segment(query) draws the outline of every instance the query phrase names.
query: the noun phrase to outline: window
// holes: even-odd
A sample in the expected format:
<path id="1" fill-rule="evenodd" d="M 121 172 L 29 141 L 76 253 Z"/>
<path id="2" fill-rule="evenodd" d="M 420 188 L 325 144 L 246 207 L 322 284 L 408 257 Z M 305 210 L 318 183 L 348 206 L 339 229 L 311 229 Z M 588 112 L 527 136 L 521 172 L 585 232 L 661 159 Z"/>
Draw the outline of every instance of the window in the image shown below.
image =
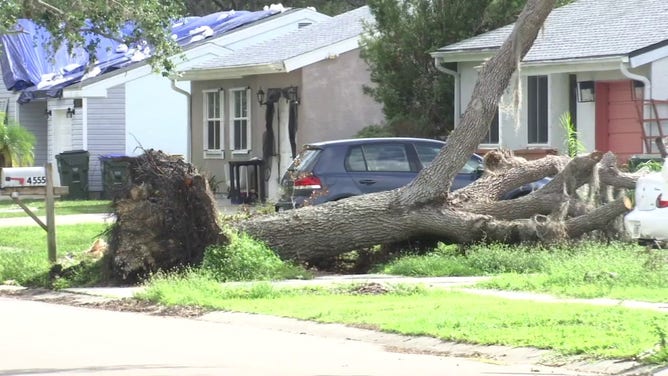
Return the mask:
<path id="1" fill-rule="evenodd" d="M 441 150 L 442 146 L 438 146 L 415 144 L 418 157 L 424 168 L 428 167 Z M 465 174 L 469 174 L 474 172 L 482 167 L 481 161 L 475 157 L 471 157 L 467 162 L 459 173 Z"/>
<path id="2" fill-rule="evenodd" d="M 223 149 L 223 122 L 222 105 L 223 95 L 221 90 L 204 91 L 204 141 L 205 157 L 213 157 L 215 156 L 222 157 L 222 153 L 220 153 Z"/>
<path id="3" fill-rule="evenodd" d="M 528 118 L 527 122 L 528 128 L 528 144 L 546 144 L 548 141 L 548 76 L 528 76 L 528 109 Z"/>
<path id="4" fill-rule="evenodd" d="M 495 115 L 490 124 L 488 133 L 481 143 L 484 144 L 495 144 L 493 145 L 499 144 L 499 112 L 497 107 Z"/>
<path id="5" fill-rule="evenodd" d="M 411 172 L 411 167 L 404 144 L 370 144 L 359 147 L 352 148 L 344 163 L 348 171 L 394 172 Z"/>
<path id="6" fill-rule="evenodd" d="M 230 96 L 231 100 L 230 107 L 230 123 L 232 126 L 231 149 L 236 152 L 247 152 L 250 148 L 250 137 L 249 106 L 249 90 L 245 88 L 240 89 L 234 89 L 230 90 Z"/>
<path id="7" fill-rule="evenodd" d="M 418 155 L 418 157 L 424 168 L 428 167 L 436 156 L 440 153 L 441 146 L 435 146 L 419 144 L 415 144 L 416 151 Z"/>

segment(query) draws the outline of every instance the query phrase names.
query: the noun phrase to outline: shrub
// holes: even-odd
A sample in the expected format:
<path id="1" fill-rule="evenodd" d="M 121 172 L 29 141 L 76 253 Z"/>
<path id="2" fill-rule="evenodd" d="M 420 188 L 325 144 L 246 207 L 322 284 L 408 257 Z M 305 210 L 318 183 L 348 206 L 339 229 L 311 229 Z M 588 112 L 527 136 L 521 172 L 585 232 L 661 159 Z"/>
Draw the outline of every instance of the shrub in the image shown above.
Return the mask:
<path id="1" fill-rule="evenodd" d="M 213 278 L 221 282 L 230 281 L 267 280 L 293 278 L 305 278 L 309 277 L 308 273 L 301 267 L 283 262 L 274 252 L 263 243 L 252 238 L 244 233 L 239 233 L 230 229 L 225 229 L 225 234 L 229 240 L 228 245 L 217 245 L 208 247 L 205 252 L 202 264 L 202 268 L 209 272 Z"/>

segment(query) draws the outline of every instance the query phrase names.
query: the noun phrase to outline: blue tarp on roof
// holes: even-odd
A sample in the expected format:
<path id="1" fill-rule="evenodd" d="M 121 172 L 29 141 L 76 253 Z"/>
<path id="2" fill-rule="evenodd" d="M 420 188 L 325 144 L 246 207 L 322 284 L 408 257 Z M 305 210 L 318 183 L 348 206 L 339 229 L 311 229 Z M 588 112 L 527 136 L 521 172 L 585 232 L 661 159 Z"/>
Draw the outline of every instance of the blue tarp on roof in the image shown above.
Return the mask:
<path id="1" fill-rule="evenodd" d="M 52 54 L 48 43 L 52 36 L 48 31 L 29 20 L 21 19 L 16 26 L 17 33 L 0 35 L 1 48 L 0 59 L 3 80 L 8 90 L 21 91 L 19 103 L 25 103 L 37 98 L 61 96 L 63 88 L 86 79 L 144 60 L 152 55 L 150 47 L 145 45 L 127 45 L 109 38 L 88 34 L 85 38 L 100 38 L 96 51 L 97 63 L 89 68 L 89 54 L 80 46 L 69 51 L 64 45 Z M 252 11 L 239 11 L 219 12 L 200 17 L 186 17 L 173 23 L 170 36 L 182 47 L 210 37 L 219 35 L 244 25 L 252 23 L 277 13 L 277 10 Z M 129 25 L 121 32 L 121 36 L 129 34 L 133 28 Z"/>

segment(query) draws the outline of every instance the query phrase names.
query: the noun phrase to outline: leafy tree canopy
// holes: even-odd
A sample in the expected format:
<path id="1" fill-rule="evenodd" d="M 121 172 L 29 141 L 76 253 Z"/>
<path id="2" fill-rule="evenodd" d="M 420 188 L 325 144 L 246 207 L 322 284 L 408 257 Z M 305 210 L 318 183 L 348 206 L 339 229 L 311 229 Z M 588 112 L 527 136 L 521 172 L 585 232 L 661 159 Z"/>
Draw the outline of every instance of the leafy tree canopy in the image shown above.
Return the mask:
<path id="1" fill-rule="evenodd" d="M 144 42 L 153 47 L 152 66 L 159 70 L 171 70 L 172 66 L 167 58 L 178 51 L 178 47 L 168 37 L 167 31 L 171 21 L 183 15 L 185 11 L 183 1 L 173 0 L 4 0 L 0 2 L 0 32 L 5 33 L 21 32 L 15 29 L 17 19 L 23 18 L 30 19 L 47 29 L 53 36 L 52 46 L 54 49 L 64 44 L 71 48 L 78 45 L 84 47 L 93 57 L 100 36 L 121 40 L 128 45 Z M 130 34 L 120 38 L 120 31 L 130 20 L 134 28 Z"/>
<path id="2" fill-rule="evenodd" d="M 496 28 L 514 22 L 527 0 L 403 0 L 367 0 L 377 22 L 367 27 L 368 35 L 363 38 L 362 55 L 370 66 L 373 85 L 364 90 L 383 105 L 388 128 L 396 135 L 434 137 L 445 137 L 453 128 L 453 78 L 437 70 L 429 53 L 441 47 Z M 574 0 L 560 0 L 559 6 Z"/>

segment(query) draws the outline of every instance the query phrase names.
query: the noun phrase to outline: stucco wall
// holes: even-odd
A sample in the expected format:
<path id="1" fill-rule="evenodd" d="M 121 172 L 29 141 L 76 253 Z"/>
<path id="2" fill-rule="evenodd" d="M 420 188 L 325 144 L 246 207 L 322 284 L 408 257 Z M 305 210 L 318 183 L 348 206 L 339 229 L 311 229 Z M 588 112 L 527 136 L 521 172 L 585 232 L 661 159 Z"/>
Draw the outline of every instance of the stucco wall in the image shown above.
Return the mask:
<path id="1" fill-rule="evenodd" d="M 357 49 L 328 60 L 322 61 L 303 68 L 303 88 L 301 97 L 298 144 L 335 139 L 352 137 L 365 126 L 383 123 L 382 106 L 371 98 L 363 93 L 363 85 L 371 85 L 367 64 L 359 56 L 359 50 Z"/>

